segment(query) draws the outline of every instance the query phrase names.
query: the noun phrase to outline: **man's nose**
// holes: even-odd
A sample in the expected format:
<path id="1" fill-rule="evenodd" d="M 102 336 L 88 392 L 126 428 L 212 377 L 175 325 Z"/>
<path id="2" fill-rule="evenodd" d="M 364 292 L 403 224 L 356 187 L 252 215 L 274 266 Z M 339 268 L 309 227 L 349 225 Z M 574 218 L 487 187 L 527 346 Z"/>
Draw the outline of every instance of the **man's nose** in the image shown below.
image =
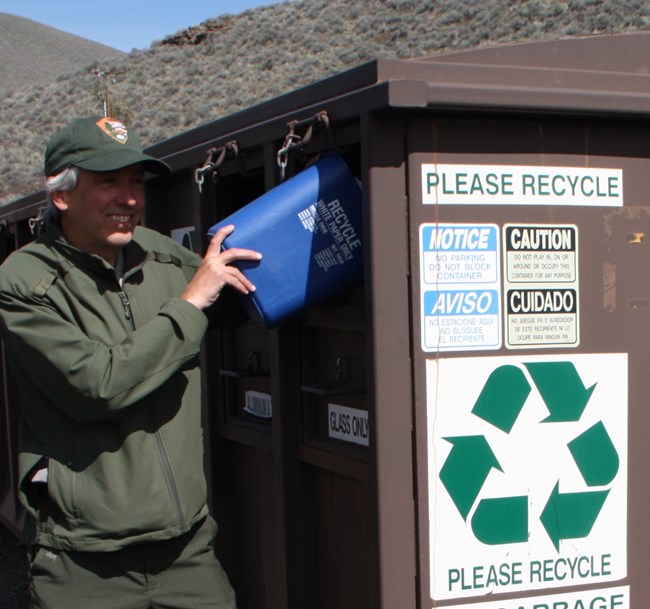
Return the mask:
<path id="1" fill-rule="evenodd" d="M 137 205 L 138 199 L 136 192 L 136 187 L 128 182 L 121 185 L 120 192 L 120 202 L 125 205 L 132 206 Z"/>

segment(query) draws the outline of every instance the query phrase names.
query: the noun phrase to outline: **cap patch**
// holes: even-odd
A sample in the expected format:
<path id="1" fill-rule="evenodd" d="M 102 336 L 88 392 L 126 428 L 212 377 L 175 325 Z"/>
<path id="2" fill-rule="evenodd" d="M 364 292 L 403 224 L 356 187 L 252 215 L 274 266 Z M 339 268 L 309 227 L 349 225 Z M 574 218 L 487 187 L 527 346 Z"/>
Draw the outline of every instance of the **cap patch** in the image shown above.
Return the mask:
<path id="1" fill-rule="evenodd" d="M 119 121 L 108 117 L 104 117 L 97 121 L 97 125 L 103 132 L 114 140 L 121 144 L 128 142 L 128 129 Z"/>

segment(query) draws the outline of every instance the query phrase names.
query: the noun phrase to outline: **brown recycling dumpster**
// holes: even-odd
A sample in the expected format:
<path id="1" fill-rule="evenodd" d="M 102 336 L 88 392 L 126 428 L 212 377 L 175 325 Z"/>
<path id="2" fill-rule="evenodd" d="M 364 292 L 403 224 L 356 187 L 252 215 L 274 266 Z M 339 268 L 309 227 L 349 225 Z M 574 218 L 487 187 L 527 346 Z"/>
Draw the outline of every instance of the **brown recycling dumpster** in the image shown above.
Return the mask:
<path id="1" fill-rule="evenodd" d="M 362 184 L 364 273 L 360 282 L 270 330 L 248 322 L 208 333 L 204 347 L 206 444 L 213 510 L 220 525 L 218 550 L 238 592 L 240 609 L 394 609 L 448 607 L 471 609 L 642 609 L 650 604 L 650 583 L 645 573 L 648 544 L 646 464 L 650 461 L 647 411 L 650 302 L 649 244 L 650 240 L 650 33 L 640 33 L 512 45 L 411 60 L 378 60 L 173 138 L 148 149 L 174 167 L 171 178 L 149 180 L 146 223 L 201 251 L 209 227 L 305 168 L 324 151 L 336 150 Z M 17 246 L 39 196 L 35 196 L 0 208 Z M 11 478 L 2 477 L 4 497 L 12 498 Z"/>

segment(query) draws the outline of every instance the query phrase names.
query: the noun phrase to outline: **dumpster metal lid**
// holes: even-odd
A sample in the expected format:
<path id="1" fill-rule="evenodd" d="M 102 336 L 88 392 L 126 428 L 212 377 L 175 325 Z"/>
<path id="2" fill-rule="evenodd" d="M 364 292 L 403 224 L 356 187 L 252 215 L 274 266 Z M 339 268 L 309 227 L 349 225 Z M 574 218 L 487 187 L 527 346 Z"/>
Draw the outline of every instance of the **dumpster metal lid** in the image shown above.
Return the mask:
<path id="1" fill-rule="evenodd" d="M 576 36 L 519 43 L 503 44 L 454 52 L 447 52 L 421 58 L 417 61 L 427 61 L 504 66 L 536 67 L 646 75 L 650 74 L 650 32 L 641 31 L 616 34 Z"/>
<path id="2" fill-rule="evenodd" d="M 337 119 L 343 119 L 363 110 L 370 111 L 384 107 L 401 107 L 480 111 L 532 112 L 625 117 L 646 117 L 650 112 L 650 31 L 623 34 L 574 37 L 497 46 L 409 59 L 389 59 L 379 58 L 196 128 L 154 146 L 149 150 L 173 165 L 180 150 L 189 153 L 199 147 L 219 144 L 210 134 L 227 133 L 227 137 L 241 138 L 245 133 L 264 127 L 276 131 L 278 123 L 289 121 L 298 112 L 305 114 L 327 108 L 334 109 Z"/>
<path id="3" fill-rule="evenodd" d="M 422 93 L 413 97 L 413 105 L 439 109 L 529 112 L 557 114 L 613 116 L 619 118 L 646 117 L 650 112 L 650 32 L 565 38 L 526 43 L 511 44 L 404 60 L 377 60 L 378 81 L 385 81 L 397 86 L 402 81 L 421 81 L 428 85 L 427 103 L 422 103 Z M 408 95 L 392 97 L 409 105 Z"/>

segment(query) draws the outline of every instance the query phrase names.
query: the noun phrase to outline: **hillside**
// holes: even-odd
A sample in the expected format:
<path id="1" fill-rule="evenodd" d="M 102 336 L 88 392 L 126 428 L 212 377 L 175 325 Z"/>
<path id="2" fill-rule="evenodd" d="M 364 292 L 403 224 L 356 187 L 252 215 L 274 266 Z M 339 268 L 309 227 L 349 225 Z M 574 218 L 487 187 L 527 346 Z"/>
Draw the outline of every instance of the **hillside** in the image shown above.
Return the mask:
<path id="1" fill-rule="evenodd" d="M 134 51 L 118 61 L 105 61 L 100 67 L 108 76 L 100 80 L 88 66 L 48 82 L 24 87 L 0 99 L 0 116 L 4 117 L 0 129 L 6 152 L 0 168 L 0 203 L 39 190 L 43 146 L 56 127 L 76 116 L 101 113 L 106 84 L 110 86 L 111 112 L 136 128 L 146 146 L 378 57 L 413 57 L 508 42 L 527 41 L 577 35 L 650 29 L 650 3 L 643 0 L 432 0 L 292 0 L 234 15 L 221 16 L 167 37 L 146 50 Z"/>
<path id="2" fill-rule="evenodd" d="M 69 73 L 89 64 L 93 61 L 101 62 L 118 60 L 125 56 L 123 52 L 47 26 L 28 19 L 0 12 L 0 98 L 24 86 L 41 82 L 49 82 L 63 74 Z"/>

